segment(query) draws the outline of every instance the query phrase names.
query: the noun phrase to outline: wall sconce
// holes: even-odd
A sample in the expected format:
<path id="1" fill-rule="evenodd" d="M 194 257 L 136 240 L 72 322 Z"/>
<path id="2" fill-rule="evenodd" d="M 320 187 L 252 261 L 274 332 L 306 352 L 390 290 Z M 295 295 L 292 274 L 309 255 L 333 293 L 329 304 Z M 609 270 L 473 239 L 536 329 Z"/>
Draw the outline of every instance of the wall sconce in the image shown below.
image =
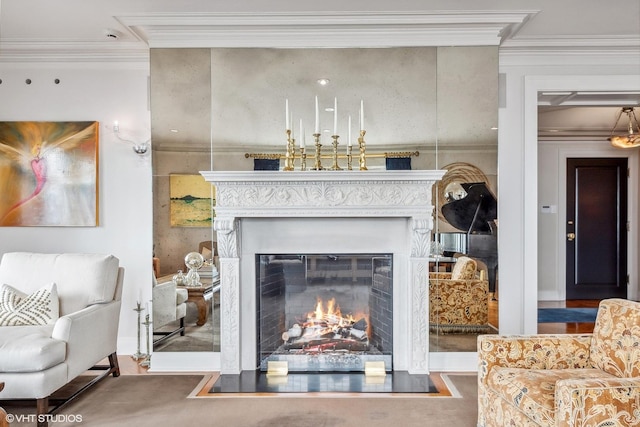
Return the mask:
<path id="1" fill-rule="evenodd" d="M 618 114 L 610 136 L 608 139 L 611 143 L 611 145 L 617 148 L 632 148 L 640 146 L 640 126 L 636 117 L 633 107 L 623 107 Z M 627 115 L 629 121 L 628 124 L 628 133 L 624 135 L 613 135 L 616 127 L 623 113 Z M 634 124 L 635 126 L 635 132 L 634 129 Z"/>
<path id="2" fill-rule="evenodd" d="M 148 151 L 150 147 L 150 139 L 146 140 L 145 142 L 139 143 L 133 141 L 122 137 L 120 133 L 119 125 L 118 121 L 114 121 L 113 130 L 115 136 L 121 141 L 126 142 L 132 144 L 133 151 L 140 156 L 144 156 Z"/>

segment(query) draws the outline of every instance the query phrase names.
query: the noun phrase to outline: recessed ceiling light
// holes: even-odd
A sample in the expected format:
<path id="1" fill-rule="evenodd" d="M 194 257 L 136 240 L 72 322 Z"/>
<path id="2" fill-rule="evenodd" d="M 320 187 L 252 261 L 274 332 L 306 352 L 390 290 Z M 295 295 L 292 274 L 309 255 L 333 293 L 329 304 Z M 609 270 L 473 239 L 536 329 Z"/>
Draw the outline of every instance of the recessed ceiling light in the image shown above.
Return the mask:
<path id="1" fill-rule="evenodd" d="M 327 112 L 333 112 L 334 110 L 334 108 L 332 107 L 326 107 L 324 110 Z"/>
<path id="2" fill-rule="evenodd" d="M 329 84 L 330 80 L 326 78 L 321 78 L 317 80 L 317 83 L 321 85 L 321 86 L 325 86 Z"/>
<path id="3" fill-rule="evenodd" d="M 180 131 L 177 129 L 170 129 L 170 132 L 174 133 L 178 133 Z"/>
<path id="4" fill-rule="evenodd" d="M 494 127 L 496 126 L 489 128 L 492 130 L 498 130 L 498 127 Z"/>

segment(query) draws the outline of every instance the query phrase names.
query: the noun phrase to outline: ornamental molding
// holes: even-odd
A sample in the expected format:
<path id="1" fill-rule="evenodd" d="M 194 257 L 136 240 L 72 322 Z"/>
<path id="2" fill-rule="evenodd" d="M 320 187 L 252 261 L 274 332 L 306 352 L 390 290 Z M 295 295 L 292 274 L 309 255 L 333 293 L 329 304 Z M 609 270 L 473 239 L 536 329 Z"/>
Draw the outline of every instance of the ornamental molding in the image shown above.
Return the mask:
<path id="1" fill-rule="evenodd" d="M 419 217 L 430 216 L 432 212 L 432 184 L 443 177 L 445 170 L 428 171 L 336 172 L 289 173 L 285 172 L 224 172 L 206 171 L 200 172 L 206 180 L 216 186 L 216 215 L 221 218 L 266 217 L 315 217 L 319 216 L 340 217 L 369 217 L 382 216 L 405 217 Z M 229 229 L 228 225 L 219 224 L 215 226 L 217 230 Z"/>
<path id="2" fill-rule="evenodd" d="M 428 333 L 428 316 L 424 314 L 429 312 L 428 272 L 428 259 L 413 258 L 411 261 L 411 278 L 410 282 L 411 290 L 411 325 L 410 329 L 412 335 L 410 340 L 412 349 L 409 373 L 419 374 L 428 373 L 429 344 Z"/>
<path id="3" fill-rule="evenodd" d="M 220 287 L 221 296 L 220 294 L 221 301 L 226 301 L 221 306 L 220 322 L 221 334 L 221 370 L 226 373 L 233 374 L 240 374 L 240 361 L 239 357 L 240 341 L 240 290 L 239 275 L 240 261 L 236 258 L 223 258 L 220 259 L 221 273 L 221 282 L 225 285 Z"/>

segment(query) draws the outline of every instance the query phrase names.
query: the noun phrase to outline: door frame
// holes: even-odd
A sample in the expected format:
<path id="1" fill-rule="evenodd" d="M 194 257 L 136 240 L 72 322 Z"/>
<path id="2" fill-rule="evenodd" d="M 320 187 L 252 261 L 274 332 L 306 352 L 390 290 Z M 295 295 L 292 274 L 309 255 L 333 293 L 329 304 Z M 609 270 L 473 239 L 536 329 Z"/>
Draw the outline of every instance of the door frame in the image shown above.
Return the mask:
<path id="1" fill-rule="evenodd" d="M 627 297 L 632 298 L 637 294 L 637 280 L 631 280 L 637 277 L 637 268 L 633 260 L 637 259 L 638 216 L 636 207 L 638 203 L 638 171 L 636 166 L 638 162 L 638 150 L 621 150 L 608 146 L 603 146 L 601 141 L 574 144 L 558 150 L 559 179 L 558 186 L 558 200 L 563 202 L 558 204 L 557 227 L 558 233 L 556 242 L 558 254 L 558 259 L 556 275 L 557 279 L 556 295 L 559 300 L 566 300 L 566 263 L 567 259 L 566 242 L 566 225 L 567 211 L 566 207 L 567 187 L 566 177 L 567 173 L 567 158 L 600 158 L 604 157 L 615 158 L 627 158 L 629 171 L 627 194 L 627 221 L 632 225 L 627 235 L 627 274 L 631 277 L 627 290 Z"/>

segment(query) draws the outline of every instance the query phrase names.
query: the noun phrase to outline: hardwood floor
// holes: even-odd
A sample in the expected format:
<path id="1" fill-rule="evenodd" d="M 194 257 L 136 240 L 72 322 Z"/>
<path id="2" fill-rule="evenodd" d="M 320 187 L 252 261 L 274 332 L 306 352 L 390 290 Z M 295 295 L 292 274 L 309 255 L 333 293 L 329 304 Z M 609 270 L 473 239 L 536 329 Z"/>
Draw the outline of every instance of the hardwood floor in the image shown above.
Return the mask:
<path id="1" fill-rule="evenodd" d="M 148 370 L 148 367 L 143 367 L 139 365 L 139 361 L 135 361 L 130 355 L 118 355 L 118 362 L 120 370 L 120 375 L 137 375 L 146 374 Z M 105 359 L 99 364 L 107 364 L 109 360 Z"/>
<path id="2" fill-rule="evenodd" d="M 551 334 L 566 333 L 593 333 L 594 323 L 586 323 L 576 322 L 574 323 L 538 323 L 538 333 L 547 333 Z M 537 306 L 540 308 L 597 308 L 601 300 L 569 300 L 565 301 L 540 301 Z"/>
<path id="3" fill-rule="evenodd" d="M 538 333 L 547 333 L 551 334 L 566 333 L 589 333 L 593 332 L 594 323 L 540 323 L 538 326 Z M 538 308 L 597 308 L 601 300 L 568 300 L 566 301 L 539 301 Z M 488 306 L 489 310 L 489 323 L 499 328 L 498 305 L 498 301 L 494 300 L 490 298 Z"/>

